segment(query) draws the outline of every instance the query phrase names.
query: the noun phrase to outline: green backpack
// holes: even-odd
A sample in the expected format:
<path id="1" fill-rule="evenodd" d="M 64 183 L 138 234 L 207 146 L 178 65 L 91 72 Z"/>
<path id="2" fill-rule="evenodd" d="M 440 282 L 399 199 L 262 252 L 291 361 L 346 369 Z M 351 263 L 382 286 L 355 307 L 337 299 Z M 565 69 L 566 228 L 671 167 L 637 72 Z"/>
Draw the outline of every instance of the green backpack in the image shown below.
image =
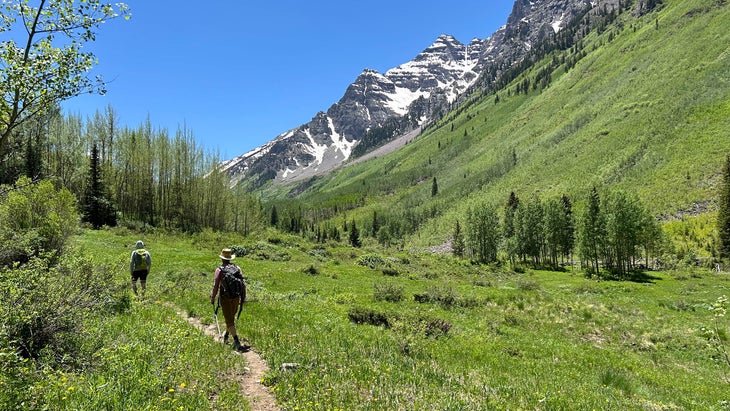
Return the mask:
<path id="1" fill-rule="evenodd" d="M 134 262 L 135 271 L 149 270 L 148 259 L 147 261 L 148 252 L 144 249 L 139 249 L 135 251 Z"/>

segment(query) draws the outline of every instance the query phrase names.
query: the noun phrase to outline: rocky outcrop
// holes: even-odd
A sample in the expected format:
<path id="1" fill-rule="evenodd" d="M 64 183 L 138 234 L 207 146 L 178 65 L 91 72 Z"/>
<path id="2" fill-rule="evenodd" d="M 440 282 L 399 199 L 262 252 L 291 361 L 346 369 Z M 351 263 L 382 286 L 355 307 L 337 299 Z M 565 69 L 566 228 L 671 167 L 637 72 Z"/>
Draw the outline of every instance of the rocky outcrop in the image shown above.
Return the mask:
<path id="1" fill-rule="evenodd" d="M 497 77 L 500 71 L 519 61 L 537 44 L 557 32 L 577 14 L 599 3 L 574 0 L 517 0 L 506 24 L 486 40 L 474 39 L 466 46 L 450 35 L 442 35 L 413 59 L 382 74 L 366 68 L 347 89 L 341 99 L 324 112 L 318 113 L 310 122 L 280 135 L 267 144 L 224 163 L 224 168 L 238 181 L 244 180 L 254 187 L 265 183 L 270 180 L 287 181 L 305 178 L 330 171 L 349 159 L 354 146 L 370 131 L 388 124 L 394 133 L 405 133 L 413 130 L 443 111 L 482 77 L 488 76 Z M 398 123 L 398 127 L 392 127 L 393 120 L 402 118 L 408 119 Z"/>

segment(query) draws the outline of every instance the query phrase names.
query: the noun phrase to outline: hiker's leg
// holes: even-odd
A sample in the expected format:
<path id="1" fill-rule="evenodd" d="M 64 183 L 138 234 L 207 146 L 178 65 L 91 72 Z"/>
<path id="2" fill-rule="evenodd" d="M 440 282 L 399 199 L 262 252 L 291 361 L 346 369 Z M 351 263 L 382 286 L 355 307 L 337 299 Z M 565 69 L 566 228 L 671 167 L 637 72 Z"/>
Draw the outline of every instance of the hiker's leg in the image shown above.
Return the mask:
<path id="1" fill-rule="evenodd" d="M 227 331 L 230 336 L 235 337 L 236 335 L 235 321 L 235 317 L 237 305 L 237 300 L 229 298 L 221 298 L 220 303 L 223 313 L 225 320 Z"/>
<path id="2" fill-rule="evenodd" d="M 234 350 L 241 350 L 241 344 L 237 332 L 235 324 L 235 318 L 238 308 L 239 298 L 233 298 L 231 299 L 226 299 L 226 308 L 224 311 L 224 315 L 226 316 L 227 330 L 229 334 L 233 337 L 233 342 L 232 346 Z"/>
<path id="3" fill-rule="evenodd" d="M 145 295 L 146 287 L 146 283 L 148 272 L 148 271 L 144 270 L 140 275 L 140 281 L 142 293 L 142 297 L 143 296 Z"/>
<path id="4" fill-rule="evenodd" d="M 131 277 L 132 289 L 135 295 L 138 295 L 137 287 L 136 283 L 138 279 L 141 279 L 140 272 L 138 271 L 133 271 Z"/>

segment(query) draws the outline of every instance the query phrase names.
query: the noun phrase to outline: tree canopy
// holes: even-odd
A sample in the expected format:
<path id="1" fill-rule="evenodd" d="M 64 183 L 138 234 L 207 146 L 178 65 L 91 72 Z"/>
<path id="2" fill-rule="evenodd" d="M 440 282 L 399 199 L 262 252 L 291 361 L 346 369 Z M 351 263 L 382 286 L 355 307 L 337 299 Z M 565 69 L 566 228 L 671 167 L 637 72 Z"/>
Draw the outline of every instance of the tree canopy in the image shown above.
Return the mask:
<path id="1" fill-rule="evenodd" d="M 90 78 L 88 72 L 96 63 L 96 58 L 92 52 L 84 50 L 84 44 L 95 41 L 97 31 L 102 23 L 119 16 L 130 17 L 128 5 L 121 3 L 109 4 L 96 0 L 87 0 L 79 3 L 65 0 L 16 1 L 6 0 L 0 7 L 0 31 L 7 40 L 0 42 L 0 81 L 3 97 L 0 103 L 0 168 L 4 169 L 7 160 L 13 149 L 11 142 L 13 133 L 17 127 L 38 115 L 53 109 L 59 102 L 86 93 L 105 93 L 105 84 L 101 77 Z"/>

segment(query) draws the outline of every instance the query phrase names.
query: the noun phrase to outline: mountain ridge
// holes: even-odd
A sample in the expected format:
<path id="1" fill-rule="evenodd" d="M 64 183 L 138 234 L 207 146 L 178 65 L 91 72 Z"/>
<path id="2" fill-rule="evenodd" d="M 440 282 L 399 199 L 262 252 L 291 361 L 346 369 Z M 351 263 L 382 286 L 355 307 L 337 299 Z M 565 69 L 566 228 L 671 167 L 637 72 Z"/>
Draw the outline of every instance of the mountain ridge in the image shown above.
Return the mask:
<path id="1" fill-rule="evenodd" d="M 299 184 L 291 184 L 262 193 L 271 201 L 290 196 L 312 220 L 325 226 L 338 224 L 342 218 L 356 221 L 362 232 L 375 233 L 372 224 L 375 214 L 386 245 L 389 237 L 415 247 L 443 244 L 457 221 L 463 222 L 468 210 L 486 202 L 501 208 L 511 192 L 524 199 L 568 195 L 579 206 L 594 186 L 603 194 L 608 190 L 625 190 L 635 194 L 655 217 L 682 216 L 687 209 L 707 214 L 716 207 L 716 188 L 720 180 L 721 168 L 730 149 L 730 48 L 730 35 L 722 22 L 730 20 L 730 5 L 712 0 L 666 0 L 652 10 L 643 8 L 642 3 L 623 3 L 622 13 L 591 15 L 593 27 L 588 33 L 582 25 L 570 28 L 585 33 L 579 41 L 529 56 L 505 83 L 496 82 L 491 90 L 475 93 L 398 150 Z M 432 181 L 438 180 L 438 194 L 432 195 Z"/>
<path id="2" fill-rule="evenodd" d="M 459 98 L 477 83 L 487 69 L 495 65 L 508 66 L 515 63 L 529 51 L 531 43 L 542 39 L 547 26 L 554 33 L 562 27 L 567 16 L 574 16 L 591 5 L 587 1 L 569 0 L 526 1 L 517 0 L 506 24 L 484 41 L 477 38 L 465 45 L 450 35 L 443 34 L 410 61 L 381 73 L 366 68 L 346 90 L 342 98 L 326 111 L 316 114 L 311 121 L 279 135 L 271 141 L 244 154 L 224 162 L 221 167 L 233 177 L 235 183 L 242 182 L 252 188 L 260 187 L 270 181 L 281 182 L 299 180 L 329 172 L 349 159 L 353 149 L 369 131 L 375 130 L 397 119 L 399 124 L 393 128 L 391 138 L 407 133 L 439 117 Z"/>

